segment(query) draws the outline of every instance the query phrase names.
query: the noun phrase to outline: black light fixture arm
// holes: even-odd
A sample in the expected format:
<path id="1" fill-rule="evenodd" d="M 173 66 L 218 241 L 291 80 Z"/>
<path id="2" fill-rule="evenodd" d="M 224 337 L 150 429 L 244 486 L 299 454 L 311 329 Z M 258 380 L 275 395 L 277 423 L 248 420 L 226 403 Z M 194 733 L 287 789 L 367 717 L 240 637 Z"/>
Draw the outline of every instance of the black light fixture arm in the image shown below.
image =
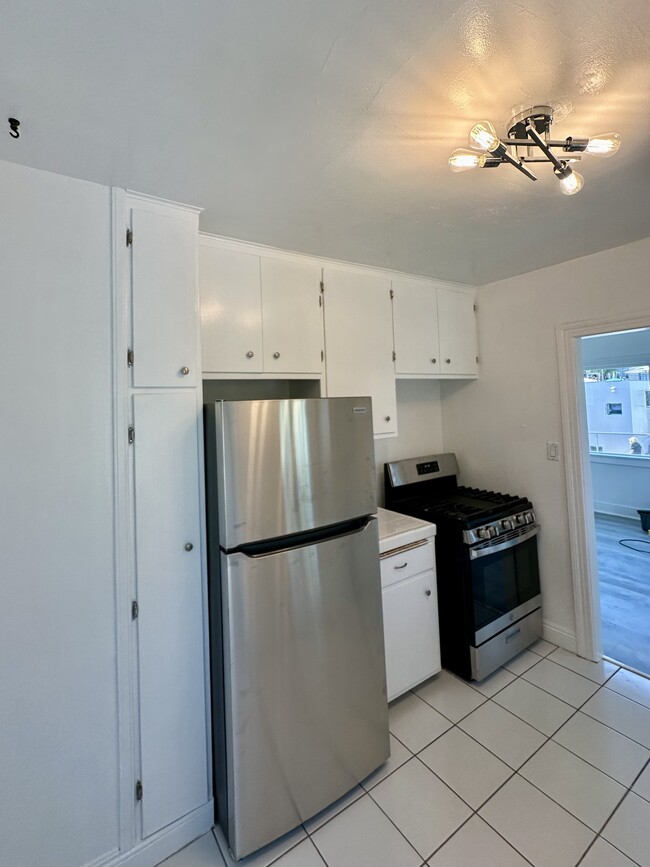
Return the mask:
<path id="1" fill-rule="evenodd" d="M 565 169 L 565 164 L 557 158 L 548 145 L 535 129 L 532 125 L 527 128 L 527 134 L 533 141 L 544 153 L 549 160 L 558 171 Z"/>
<path id="2" fill-rule="evenodd" d="M 536 176 L 528 169 L 524 166 L 522 162 L 516 159 L 512 156 L 503 142 L 501 142 L 497 148 L 492 152 L 492 156 L 508 163 L 512 165 L 533 181 L 537 180 Z"/>

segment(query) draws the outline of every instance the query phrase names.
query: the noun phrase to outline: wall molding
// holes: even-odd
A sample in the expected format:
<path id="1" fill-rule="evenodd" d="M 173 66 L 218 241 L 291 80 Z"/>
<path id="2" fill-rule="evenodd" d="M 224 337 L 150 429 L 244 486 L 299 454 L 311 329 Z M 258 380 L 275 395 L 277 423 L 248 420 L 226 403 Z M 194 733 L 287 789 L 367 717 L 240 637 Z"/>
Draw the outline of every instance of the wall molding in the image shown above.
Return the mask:
<path id="1" fill-rule="evenodd" d="M 594 509 L 597 513 L 610 516 L 633 519 L 638 521 L 639 519 L 638 511 L 632 507 L 621 504 L 594 500 Z"/>
<path id="2" fill-rule="evenodd" d="M 577 648 L 576 635 L 572 632 L 563 627 L 544 619 L 543 622 L 543 639 L 566 650 L 573 653 L 577 653 Z"/>
<path id="3" fill-rule="evenodd" d="M 212 829 L 214 821 L 214 804 L 212 800 L 151 837 L 143 841 L 134 848 L 102 863 L 102 867 L 153 867 Z"/>

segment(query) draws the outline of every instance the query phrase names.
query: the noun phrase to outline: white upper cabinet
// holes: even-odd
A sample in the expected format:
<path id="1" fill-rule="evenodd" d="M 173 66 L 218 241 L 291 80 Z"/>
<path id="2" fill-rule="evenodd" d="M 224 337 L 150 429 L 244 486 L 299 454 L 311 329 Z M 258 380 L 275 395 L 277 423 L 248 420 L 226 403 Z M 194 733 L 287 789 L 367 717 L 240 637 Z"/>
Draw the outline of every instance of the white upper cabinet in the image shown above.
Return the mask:
<path id="1" fill-rule="evenodd" d="M 322 371 L 323 327 L 320 286 L 321 274 L 321 264 L 298 258 L 294 260 L 266 257 L 261 257 L 262 311 L 264 354 L 264 372 L 269 373 L 312 373 L 318 376 Z"/>
<path id="2" fill-rule="evenodd" d="M 476 328 L 473 290 L 460 287 L 446 287 L 428 280 L 400 276 L 392 281 L 394 296 L 393 307 L 395 348 L 396 354 L 395 371 L 400 377 L 458 378 L 474 377 L 478 374 Z"/>
<path id="3" fill-rule="evenodd" d="M 141 205 L 136 201 L 130 208 L 130 222 L 133 238 L 131 247 L 133 350 L 134 354 L 133 387 L 195 387 L 200 379 L 195 362 L 197 350 L 196 255 L 198 214 L 192 211 L 167 214 L 156 211 L 145 202 Z"/>
<path id="4" fill-rule="evenodd" d="M 437 297 L 435 286 L 426 281 L 404 277 L 393 279 L 392 283 L 394 295 L 393 301 L 394 335 L 396 356 L 395 371 L 397 375 L 437 376 L 441 370 L 438 334 L 438 320 Z"/>
<path id="5" fill-rule="evenodd" d="M 393 435 L 397 434 L 395 376 L 393 349 L 391 283 L 389 278 L 373 272 L 326 266 L 324 270 L 324 298 L 328 396 L 370 396 L 372 400 L 374 434 L 379 435 Z"/>
<path id="6" fill-rule="evenodd" d="M 320 263 L 298 256 L 268 256 L 234 249 L 216 239 L 205 238 L 201 239 L 199 260 L 203 369 L 206 374 L 257 374 L 279 376 L 311 374 L 318 377 L 322 372 L 323 332 L 320 290 L 321 268 Z"/>
<path id="7" fill-rule="evenodd" d="M 227 249 L 201 239 L 199 247 L 199 272 L 201 321 L 202 363 L 204 372 L 245 373 L 261 373 L 263 369 L 262 317 L 260 256 Z"/>
<path id="8" fill-rule="evenodd" d="M 442 374 L 473 377 L 478 375 L 476 323 L 473 292 L 468 290 L 437 287 L 439 339 Z"/>

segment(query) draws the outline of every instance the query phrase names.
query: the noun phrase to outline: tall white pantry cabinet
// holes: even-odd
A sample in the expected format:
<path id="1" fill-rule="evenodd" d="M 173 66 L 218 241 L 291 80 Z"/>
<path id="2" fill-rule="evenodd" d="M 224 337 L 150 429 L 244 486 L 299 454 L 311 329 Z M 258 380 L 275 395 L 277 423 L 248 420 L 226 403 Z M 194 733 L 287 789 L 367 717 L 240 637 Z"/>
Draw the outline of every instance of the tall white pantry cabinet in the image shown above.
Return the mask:
<path id="1" fill-rule="evenodd" d="M 0 253 L 3 265 L 3 290 L 0 296 L 0 353 L 3 363 L 0 468 L 0 543 L 2 570 L 0 585 L 0 755 L 0 864 L 15 867 L 151 867 L 212 826 L 206 691 L 205 569 L 202 512 L 201 402 L 197 334 L 196 211 L 154 202 L 103 186 L 0 161 Z M 126 247 L 126 227 L 133 231 L 133 245 Z"/>

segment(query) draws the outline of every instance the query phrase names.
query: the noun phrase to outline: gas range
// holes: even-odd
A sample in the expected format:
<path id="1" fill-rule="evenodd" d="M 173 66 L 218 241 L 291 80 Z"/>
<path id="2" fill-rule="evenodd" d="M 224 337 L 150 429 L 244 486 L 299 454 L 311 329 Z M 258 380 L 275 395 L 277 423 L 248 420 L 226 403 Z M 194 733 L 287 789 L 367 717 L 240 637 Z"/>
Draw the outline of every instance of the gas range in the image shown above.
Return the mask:
<path id="1" fill-rule="evenodd" d="M 428 521 L 437 526 L 436 552 L 443 666 L 467 678 L 481 679 L 542 635 L 541 602 L 536 537 L 540 530 L 531 501 L 525 497 L 457 485 L 458 465 L 454 454 L 446 453 L 390 462 L 385 465 L 385 502 L 388 509 Z"/>
<path id="2" fill-rule="evenodd" d="M 463 532 L 463 541 L 470 545 L 483 540 L 490 540 L 535 523 L 535 516 L 531 502 L 525 497 L 458 485 L 456 477 L 459 468 L 454 454 L 444 454 L 389 463 L 385 465 L 386 504 L 388 508 L 403 511 L 433 523 L 444 524 Z"/>

